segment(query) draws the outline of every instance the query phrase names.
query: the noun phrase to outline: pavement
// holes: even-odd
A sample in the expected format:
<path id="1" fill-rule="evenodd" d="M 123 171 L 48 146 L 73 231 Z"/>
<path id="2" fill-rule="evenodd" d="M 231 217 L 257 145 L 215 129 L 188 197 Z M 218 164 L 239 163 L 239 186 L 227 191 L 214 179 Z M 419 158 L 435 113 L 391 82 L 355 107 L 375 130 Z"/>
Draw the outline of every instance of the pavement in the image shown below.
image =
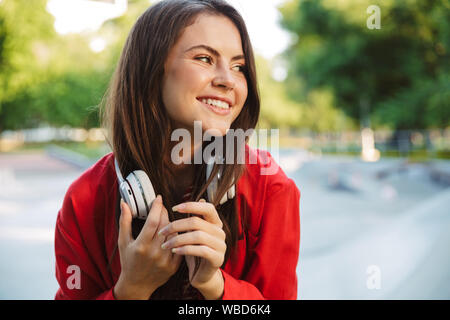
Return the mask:
<path id="1" fill-rule="evenodd" d="M 450 161 L 439 161 L 438 165 L 430 164 L 410 164 L 401 159 L 383 159 L 374 163 L 366 163 L 354 157 L 318 156 L 298 149 L 280 151 L 279 163 L 288 176 L 293 178 L 301 192 L 300 210 L 301 224 L 300 258 L 297 269 L 299 283 L 298 299 L 450 299 L 450 232 L 450 189 L 444 180 L 436 179 L 435 172 L 450 172 Z M 85 169 L 86 163 L 78 165 L 50 152 L 0 155 L 0 299 L 53 299 L 58 286 L 54 276 L 54 256 L 53 239 L 56 216 L 68 187 Z"/>
<path id="2" fill-rule="evenodd" d="M 54 249 L 53 245 L 56 216 L 61 206 L 66 191 L 71 182 L 83 172 L 77 167 L 51 157 L 44 153 L 30 153 L 28 154 L 0 154 L 0 299 L 53 299 L 58 287 L 54 274 L 55 266 Z"/>
<path id="3" fill-rule="evenodd" d="M 418 164 L 408 163 L 403 159 L 386 159 L 373 163 L 367 163 L 353 157 L 338 157 L 325 156 L 311 161 L 299 161 L 301 165 L 287 171 L 288 176 L 293 177 L 301 191 L 300 211 L 301 225 L 300 257 L 297 270 L 299 280 L 298 299 L 450 299 L 450 252 L 447 248 L 450 244 L 450 188 L 433 178 L 432 173 L 435 167 L 432 163 Z M 450 162 L 439 161 L 440 170 L 449 172 Z M 291 150 L 289 158 L 301 160 L 301 153 Z M 283 158 L 279 160 L 283 168 Z"/>

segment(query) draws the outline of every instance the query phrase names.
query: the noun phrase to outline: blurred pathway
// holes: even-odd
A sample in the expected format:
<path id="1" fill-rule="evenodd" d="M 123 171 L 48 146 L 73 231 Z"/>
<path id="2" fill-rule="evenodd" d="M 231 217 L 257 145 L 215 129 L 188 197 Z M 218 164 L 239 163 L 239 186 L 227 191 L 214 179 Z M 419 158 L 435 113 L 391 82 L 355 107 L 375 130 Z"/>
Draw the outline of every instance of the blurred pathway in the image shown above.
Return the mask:
<path id="1" fill-rule="evenodd" d="M 318 157 L 301 150 L 285 150 L 280 152 L 279 162 L 288 176 L 293 178 L 301 191 L 301 244 L 298 268 L 299 299 L 450 299 L 450 209 L 450 189 L 430 175 L 429 166 L 421 164 L 406 164 L 400 159 L 383 159 L 376 163 L 363 163 L 358 158 L 344 157 Z M 54 252 L 53 245 L 54 225 L 67 188 L 84 170 L 44 153 L 0 154 L 0 299 L 52 299 L 58 287 L 54 274 Z M 449 170 L 450 162 L 440 161 L 439 170 Z M 373 288 L 374 276 L 379 276 L 379 289 Z"/>
<path id="2" fill-rule="evenodd" d="M 0 154 L 0 284 L 0 299 L 53 299 L 55 293 L 58 286 L 54 276 L 54 252 L 53 247 L 54 227 L 57 213 L 60 208 L 65 193 L 69 185 L 82 172 L 78 168 L 48 156 L 43 153 L 7 154 Z"/>
<path id="3" fill-rule="evenodd" d="M 299 299 L 450 299 L 450 190 L 431 176 L 433 166 L 426 164 L 406 164 L 402 159 L 384 159 L 376 163 L 365 163 L 356 158 L 346 157 L 325 157 L 309 160 L 300 152 L 292 152 L 279 160 L 284 168 L 293 167 L 286 173 L 294 178 L 301 192 L 301 245 L 298 269 Z M 450 162 L 439 161 L 440 169 L 449 173 Z M 380 285 L 378 290 L 372 282 L 378 275 Z M 295 167 L 295 158 L 299 164 Z"/>

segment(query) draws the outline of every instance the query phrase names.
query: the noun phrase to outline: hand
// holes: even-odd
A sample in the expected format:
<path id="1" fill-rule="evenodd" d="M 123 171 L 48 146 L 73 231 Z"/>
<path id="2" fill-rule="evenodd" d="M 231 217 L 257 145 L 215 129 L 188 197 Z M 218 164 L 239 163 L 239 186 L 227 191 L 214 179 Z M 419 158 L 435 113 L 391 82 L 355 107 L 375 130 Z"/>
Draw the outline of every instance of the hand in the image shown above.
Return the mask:
<path id="1" fill-rule="evenodd" d="M 218 298 L 222 295 L 223 289 L 223 280 L 222 275 L 219 269 L 223 263 L 226 250 L 225 233 L 222 228 L 223 224 L 214 206 L 201 198 L 200 202 L 187 202 L 176 206 L 171 210 L 183 213 L 190 213 L 202 216 L 204 219 L 196 216 L 178 220 L 172 222 L 160 230 L 160 235 L 171 237 L 161 246 L 167 250 L 175 253 L 178 255 L 184 255 L 186 260 L 189 271 L 189 279 L 192 286 L 200 290 L 206 298 Z M 194 275 L 195 261 L 194 257 L 201 257 L 200 266 Z"/>
<path id="2" fill-rule="evenodd" d="M 179 266 L 181 261 L 181 257 L 161 248 L 161 244 L 165 241 L 165 236 L 158 235 L 158 231 L 169 224 L 168 214 L 167 210 L 163 205 L 160 194 L 153 202 L 152 206 L 144 225 L 139 235 L 136 240 L 133 239 L 131 225 L 132 219 L 132 215 L 128 206 L 125 202 L 121 201 L 121 211 L 118 244 L 120 254 L 121 268 L 121 273 L 118 281 L 114 289 L 114 293 L 117 299 L 148 299 L 155 290 L 166 282 L 175 273 Z M 168 237 L 169 239 L 177 235 L 173 234 Z"/>

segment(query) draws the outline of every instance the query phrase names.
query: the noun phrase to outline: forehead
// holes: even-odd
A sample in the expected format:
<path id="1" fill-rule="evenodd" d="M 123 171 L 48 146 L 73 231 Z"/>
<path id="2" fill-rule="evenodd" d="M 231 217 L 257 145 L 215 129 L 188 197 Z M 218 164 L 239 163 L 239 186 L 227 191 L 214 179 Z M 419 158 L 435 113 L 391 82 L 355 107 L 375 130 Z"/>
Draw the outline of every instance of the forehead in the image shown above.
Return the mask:
<path id="1" fill-rule="evenodd" d="M 239 54 L 243 54 L 240 34 L 238 29 L 230 19 L 222 15 L 200 14 L 194 19 L 194 23 L 185 28 L 176 43 L 174 49 L 182 53 L 187 49 L 194 45 L 204 44 L 214 48 L 221 54 L 224 55 L 234 56 Z"/>

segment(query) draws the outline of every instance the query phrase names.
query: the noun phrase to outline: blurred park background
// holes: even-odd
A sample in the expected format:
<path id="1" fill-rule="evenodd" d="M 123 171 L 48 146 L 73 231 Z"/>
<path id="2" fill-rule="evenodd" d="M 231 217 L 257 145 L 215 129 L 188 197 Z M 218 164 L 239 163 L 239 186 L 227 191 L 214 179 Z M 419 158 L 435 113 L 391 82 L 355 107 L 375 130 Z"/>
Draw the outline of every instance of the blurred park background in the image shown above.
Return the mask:
<path id="1" fill-rule="evenodd" d="M 301 190 L 301 248 L 298 269 L 300 299 L 450 299 L 450 117 L 450 1 L 403 0 L 230 0 L 246 20 L 256 53 L 258 78 L 262 105 L 259 127 L 280 129 L 279 163 Z M 127 35 L 137 17 L 155 0 L 0 0 L 0 299 L 52 299 L 57 288 L 54 272 L 53 232 L 57 214 L 68 186 L 87 168 L 110 150 L 99 127 L 98 106 L 108 85 Z"/>

